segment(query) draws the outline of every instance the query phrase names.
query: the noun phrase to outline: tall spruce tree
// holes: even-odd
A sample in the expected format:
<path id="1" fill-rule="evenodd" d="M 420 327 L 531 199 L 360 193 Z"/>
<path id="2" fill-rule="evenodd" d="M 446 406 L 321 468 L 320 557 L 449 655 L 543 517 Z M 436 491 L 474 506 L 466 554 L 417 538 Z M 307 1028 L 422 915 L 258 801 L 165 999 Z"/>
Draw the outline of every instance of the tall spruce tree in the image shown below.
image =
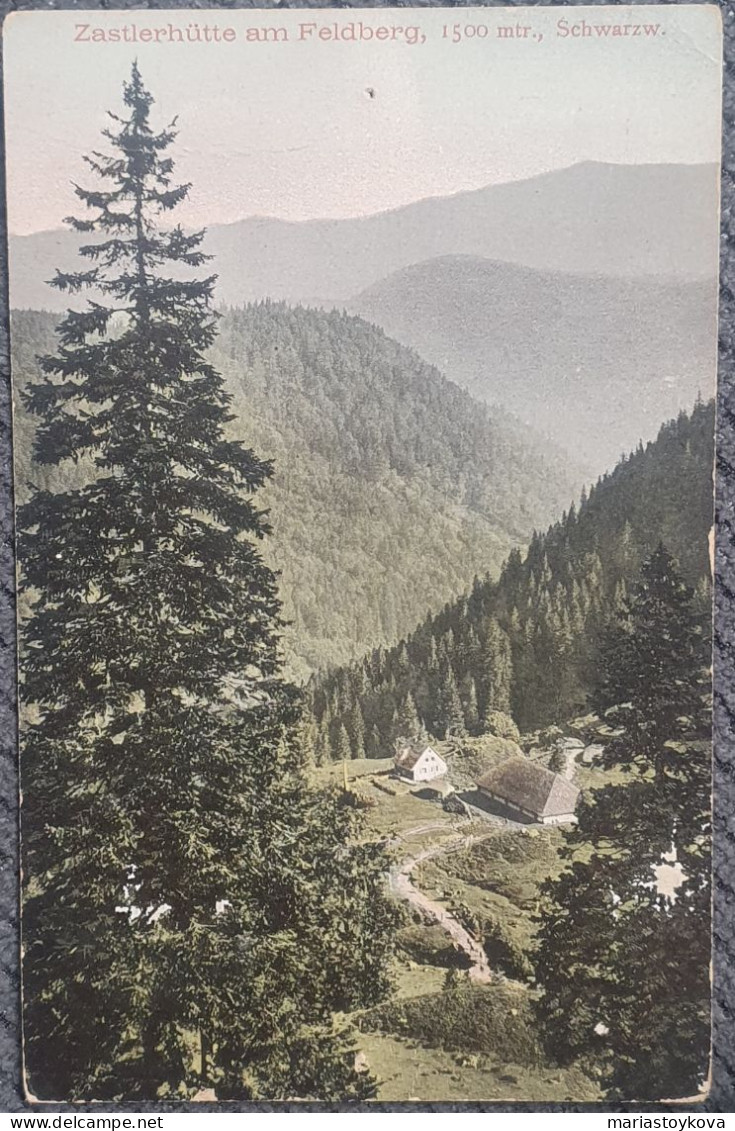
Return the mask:
<path id="1" fill-rule="evenodd" d="M 467 732 L 465 724 L 464 713 L 454 672 L 450 661 L 446 659 L 442 664 L 437 708 L 438 712 L 438 717 L 437 721 L 443 735 L 465 736 Z"/>
<path id="2" fill-rule="evenodd" d="M 396 714 L 393 737 L 407 739 L 417 738 L 422 730 L 422 725 L 414 697 L 411 691 L 408 690 Z"/>
<path id="3" fill-rule="evenodd" d="M 596 791 L 580 806 L 578 828 L 569 835 L 565 852 L 568 868 L 549 887 L 541 924 L 536 972 L 544 991 L 537 1008 L 550 1053 L 567 1063 L 578 1057 L 596 1065 L 611 1098 L 657 1099 L 696 1094 L 706 1075 L 709 1040 L 710 768 L 709 622 L 696 611 L 691 590 L 685 585 L 669 552 L 660 545 L 643 566 L 640 580 L 606 640 L 600 682 L 592 702 L 610 724 L 614 736 L 605 749 L 605 764 L 628 770 L 628 781 Z M 670 892 L 660 882 L 668 875 Z"/>
<path id="4" fill-rule="evenodd" d="M 150 124 L 151 98 L 135 65 L 124 89 L 124 109 L 103 132 L 112 152 L 86 158 L 102 187 L 75 189 L 89 216 L 69 223 L 94 237 L 80 249 L 89 269 L 56 276 L 55 285 L 72 294 L 93 289 L 83 310 L 69 310 L 58 329 L 59 350 L 41 360 L 45 378 L 29 388 L 28 405 L 40 417 L 35 452 L 39 464 L 89 460 L 94 469 L 85 487 L 59 492 L 37 491 L 18 515 L 23 582 L 33 610 L 23 630 L 22 665 L 26 711 L 22 746 L 26 1061 L 32 1093 L 44 1099 L 101 1099 L 187 1095 L 213 1085 L 221 1097 L 345 1099 L 369 1093 L 370 1081 L 354 1071 L 348 1038 L 335 1029 L 332 1014 L 376 1001 L 382 994 L 395 916 L 385 894 L 382 850 L 369 842 L 350 847 L 355 815 L 340 795 L 315 794 L 308 787 L 298 743 L 299 696 L 281 677 L 279 603 L 275 578 L 257 549 L 269 526 L 251 497 L 271 476 L 271 466 L 225 435 L 231 417 L 221 378 L 204 357 L 217 332 L 211 301 L 214 278 L 184 278 L 203 263 L 202 234 L 159 228 L 160 217 L 184 201 L 190 187 L 173 182 L 173 125 L 156 134 Z"/>

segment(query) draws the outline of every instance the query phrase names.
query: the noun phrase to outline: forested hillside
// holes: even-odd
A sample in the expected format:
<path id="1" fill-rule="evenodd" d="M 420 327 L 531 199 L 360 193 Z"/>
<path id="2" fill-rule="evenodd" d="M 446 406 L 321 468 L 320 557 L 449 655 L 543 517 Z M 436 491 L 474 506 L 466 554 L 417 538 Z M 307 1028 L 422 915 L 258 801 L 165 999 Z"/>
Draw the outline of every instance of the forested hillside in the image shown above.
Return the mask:
<path id="1" fill-rule="evenodd" d="M 348 302 L 348 310 L 378 325 L 402 344 L 419 349 L 422 356 L 479 399 L 502 406 L 576 455 L 598 475 L 609 470 L 625 452 L 654 437 L 662 421 L 690 408 L 699 392 L 707 398 L 714 389 L 716 340 L 717 279 L 629 278 L 539 270 L 473 256 L 448 256 L 413 265 L 381 281 Z"/>
<path id="2" fill-rule="evenodd" d="M 469 594 L 424 620 L 412 634 L 390 651 L 376 650 L 361 662 L 316 681 L 312 687 L 317 757 L 388 755 L 397 734 L 412 734 L 423 724 L 436 736 L 482 731 L 495 710 L 510 713 L 524 732 L 562 721 L 586 709 L 586 698 L 596 679 L 601 637 L 620 606 L 645 557 L 661 542 L 678 558 L 685 579 L 694 586 L 704 609 L 709 601 L 708 533 L 711 520 L 714 408 L 709 402 L 663 426 L 657 439 L 625 459 L 543 535 L 534 534 L 525 557 L 516 549 L 510 554 L 499 579 L 476 580 Z"/>
<path id="3" fill-rule="evenodd" d="M 281 571 L 280 588 L 288 621 L 286 646 L 293 674 L 300 676 L 331 664 L 345 664 L 372 646 L 390 644 L 408 632 L 429 609 L 437 610 L 468 586 L 477 572 L 496 574 L 508 552 L 568 505 L 582 479 L 510 418 L 497 418 L 413 353 L 356 317 L 265 302 L 226 312 L 211 356 L 233 397 L 230 434 L 274 461 L 276 475 L 262 494 L 275 535 L 263 545 L 268 563 Z M 22 310 L 13 314 L 14 377 L 20 387 L 36 372 L 35 355 L 55 350 L 54 315 Z M 29 480 L 43 486 L 78 485 L 91 475 L 90 466 L 29 467 L 33 421 L 19 409 L 16 416 L 17 490 L 22 500 Z"/>

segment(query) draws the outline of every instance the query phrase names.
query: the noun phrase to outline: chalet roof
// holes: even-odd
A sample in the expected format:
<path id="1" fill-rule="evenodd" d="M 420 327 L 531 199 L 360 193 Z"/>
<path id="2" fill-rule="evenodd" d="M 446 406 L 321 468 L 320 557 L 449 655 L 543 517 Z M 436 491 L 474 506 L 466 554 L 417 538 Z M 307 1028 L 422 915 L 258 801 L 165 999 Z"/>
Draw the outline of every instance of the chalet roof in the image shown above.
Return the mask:
<path id="1" fill-rule="evenodd" d="M 477 782 L 478 786 L 513 804 L 521 807 L 541 817 L 550 817 L 573 813 L 580 791 L 565 778 L 526 758 L 515 757 L 480 777 Z"/>
<path id="2" fill-rule="evenodd" d="M 433 751 L 429 744 L 425 743 L 421 744 L 407 744 L 399 749 L 395 757 L 395 763 L 397 767 L 408 770 L 413 769 L 427 749 Z"/>

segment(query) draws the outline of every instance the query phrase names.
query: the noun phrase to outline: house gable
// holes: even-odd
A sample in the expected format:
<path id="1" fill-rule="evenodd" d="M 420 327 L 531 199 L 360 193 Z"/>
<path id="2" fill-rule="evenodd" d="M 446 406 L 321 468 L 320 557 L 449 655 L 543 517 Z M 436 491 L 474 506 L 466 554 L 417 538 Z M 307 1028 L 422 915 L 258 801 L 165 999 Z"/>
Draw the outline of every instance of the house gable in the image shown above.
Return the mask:
<path id="1" fill-rule="evenodd" d="M 431 747 L 427 746 L 420 756 L 414 767 L 414 775 L 417 779 L 425 777 L 435 777 L 447 772 L 447 765 Z"/>
<path id="2" fill-rule="evenodd" d="M 440 776 L 447 772 L 447 764 L 429 744 L 422 745 L 406 745 L 398 750 L 395 760 L 395 767 L 398 772 L 416 781 L 427 780 Z"/>

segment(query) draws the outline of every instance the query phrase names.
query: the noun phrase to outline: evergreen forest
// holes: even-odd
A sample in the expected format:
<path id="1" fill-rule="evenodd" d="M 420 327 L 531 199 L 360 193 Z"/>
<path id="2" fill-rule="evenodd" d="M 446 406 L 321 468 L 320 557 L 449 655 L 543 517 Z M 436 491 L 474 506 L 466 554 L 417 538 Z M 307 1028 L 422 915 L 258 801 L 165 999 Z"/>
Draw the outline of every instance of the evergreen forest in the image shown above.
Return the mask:
<path id="1" fill-rule="evenodd" d="M 466 594 L 425 618 L 413 632 L 389 649 L 375 649 L 360 662 L 313 678 L 310 688 L 317 758 L 380 756 L 391 749 L 396 738 L 424 728 L 437 737 L 482 733 L 495 711 L 510 714 L 523 733 L 555 725 L 584 712 L 597 675 L 605 630 L 620 608 L 643 561 L 661 541 L 675 554 L 704 611 L 710 604 L 708 539 L 712 518 L 714 405 L 701 403 L 662 427 L 658 438 L 621 461 L 543 534 L 535 533 L 525 553 L 512 550 L 498 578 L 478 577 Z"/>
<path id="2" fill-rule="evenodd" d="M 584 478 L 553 446 L 531 435 L 507 414 L 492 412 L 378 329 L 356 317 L 265 302 L 224 312 L 206 356 L 222 375 L 231 400 L 225 434 L 257 449 L 275 468 L 261 496 L 275 536 L 264 544 L 265 559 L 279 572 L 279 591 L 284 609 L 284 644 L 290 673 L 300 680 L 319 669 L 349 662 L 371 646 L 388 645 L 408 633 L 428 610 L 439 611 L 448 598 L 468 587 L 477 572 L 497 574 L 510 549 L 525 545 L 532 532 L 568 506 Z M 30 466 L 35 420 L 18 406 L 16 455 L 19 498 L 26 498 L 29 482 L 54 488 L 85 483 L 96 472 L 85 454 L 64 466 Z M 18 388 L 38 377 L 37 353 L 52 350 L 57 316 L 42 312 L 13 312 L 13 365 Z"/>

